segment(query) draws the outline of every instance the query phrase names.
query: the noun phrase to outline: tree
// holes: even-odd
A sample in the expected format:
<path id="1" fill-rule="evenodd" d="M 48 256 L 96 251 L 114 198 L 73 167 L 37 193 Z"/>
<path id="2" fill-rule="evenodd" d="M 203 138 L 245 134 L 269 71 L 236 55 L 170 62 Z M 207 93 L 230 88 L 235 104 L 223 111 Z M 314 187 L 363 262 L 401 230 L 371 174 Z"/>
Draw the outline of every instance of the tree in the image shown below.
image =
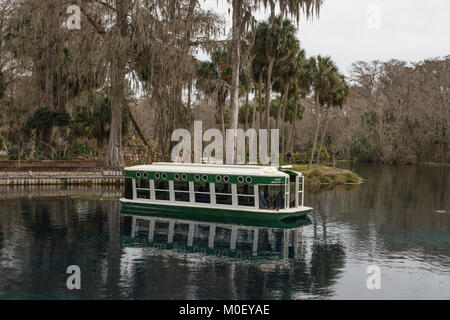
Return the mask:
<path id="1" fill-rule="evenodd" d="M 169 0 L 148 0 L 144 1 L 130 0 L 118 0 L 100 1 L 82 0 L 82 11 L 96 32 L 102 35 L 105 42 L 104 60 L 109 66 L 109 80 L 111 96 L 111 127 L 106 157 L 106 164 L 111 167 L 123 167 L 124 163 L 122 148 L 122 111 L 132 79 L 140 82 L 145 93 L 151 95 L 153 103 L 159 106 L 157 125 L 161 134 L 158 138 L 160 148 L 166 153 L 170 141 L 166 133 L 184 121 L 185 109 L 182 102 L 183 88 L 191 82 L 196 71 L 195 62 L 191 54 L 192 47 L 201 47 L 210 51 L 214 41 L 209 39 L 216 31 L 217 19 L 214 14 L 197 10 L 198 0 L 177 1 Z"/>
<path id="2" fill-rule="evenodd" d="M 343 75 L 335 73 L 330 81 L 330 89 L 327 93 L 326 97 L 323 97 L 326 99 L 327 109 L 325 119 L 324 118 L 325 124 L 320 141 L 319 147 L 317 155 L 317 164 L 321 163 L 320 162 L 320 157 L 325 137 L 327 132 L 329 121 L 329 113 L 333 107 L 337 107 L 341 108 L 346 102 L 350 92 L 350 89 Z"/>
<path id="3" fill-rule="evenodd" d="M 291 82 L 291 89 L 293 92 L 292 96 L 294 97 L 294 110 L 293 114 L 298 116 L 291 118 L 290 132 L 289 133 L 288 149 L 292 154 L 294 145 L 294 134 L 295 130 L 296 120 L 302 118 L 305 110 L 302 101 L 310 92 L 312 80 L 311 77 L 310 70 L 306 56 L 305 52 L 302 48 L 298 53 L 295 62 L 295 67 L 294 69 L 296 73 Z"/>
<path id="4" fill-rule="evenodd" d="M 237 128 L 238 119 L 238 100 L 239 84 L 238 82 L 240 71 L 239 71 L 241 59 L 240 45 L 242 40 L 242 34 L 245 27 L 249 22 L 253 22 L 252 17 L 252 11 L 256 8 L 252 3 L 257 5 L 263 4 L 265 8 L 270 7 L 273 13 L 277 2 L 279 5 L 281 14 L 284 15 L 289 13 L 294 17 L 296 21 L 299 21 L 301 12 L 304 12 L 308 17 L 315 13 L 319 14 L 320 7 L 322 3 L 322 0 L 300 0 L 296 1 L 282 0 L 227 0 L 232 3 L 233 14 L 232 29 L 232 59 L 233 63 L 232 70 L 232 78 L 230 107 L 232 115 L 230 121 L 230 128 L 235 129 Z"/>
<path id="5" fill-rule="evenodd" d="M 197 78 L 197 87 L 207 94 L 210 95 L 215 95 L 217 100 L 217 106 L 219 110 L 221 129 L 223 135 L 225 135 L 225 119 L 224 112 L 226 100 L 229 94 L 231 79 L 231 66 L 227 50 L 222 49 L 218 49 L 211 54 L 211 61 L 205 61 L 200 63 L 199 66 Z"/>
<path id="6" fill-rule="evenodd" d="M 318 14 L 323 0 L 300 0 L 296 1 L 284 0 L 228 0 L 232 5 L 233 12 L 231 49 L 233 65 L 232 66 L 232 78 L 231 89 L 230 108 L 231 112 L 230 129 L 237 129 L 238 123 L 238 111 L 239 107 L 238 103 L 239 91 L 239 80 L 241 60 L 241 48 L 242 34 L 244 29 L 248 24 L 253 22 L 252 16 L 255 6 L 262 4 L 266 7 L 270 6 L 272 12 L 275 12 L 275 3 L 279 4 L 281 15 L 288 13 L 295 17 L 296 21 L 299 21 L 300 14 L 303 10 L 307 17 L 311 16 L 314 12 Z M 269 114 L 269 103 L 266 102 L 266 114 Z"/>
<path id="7" fill-rule="evenodd" d="M 275 81 L 273 85 L 274 90 L 280 92 L 282 96 L 276 117 L 276 125 L 281 131 L 281 159 L 283 162 L 284 158 L 286 139 L 285 140 L 286 133 L 285 126 L 286 120 L 286 114 L 288 102 L 292 99 L 296 99 L 297 101 L 292 101 L 291 104 L 297 106 L 299 97 L 297 96 L 301 93 L 299 81 L 304 81 L 298 78 L 301 74 L 305 58 L 303 50 L 300 50 L 299 42 L 295 37 L 295 29 L 293 30 L 287 30 L 287 34 L 283 35 L 285 39 L 281 48 L 280 49 L 281 52 L 276 62 Z M 278 119 L 281 119 L 281 125 L 278 124 Z"/>
<path id="8" fill-rule="evenodd" d="M 143 10 L 141 20 L 145 24 L 133 32 L 133 50 L 134 54 L 131 65 L 142 88 L 143 93 L 147 98 L 149 112 L 155 112 L 155 121 L 154 126 L 157 133 L 156 139 L 158 148 L 162 157 L 170 157 L 171 135 L 176 128 L 189 126 L 193 119 L 193 107 L 189 99 L 192 85 L 196 80 L 198 75 L 199 65 L 193 54 L 200 50 L 211 53 L 224 47 L 214 38 L 222 30 L 223 20 L 212 12 L 200 9 L 197 0 L 186 0 L 177 2 L 177 6 L 173 7 L 174 1 L 167 1 L 167 8 L 163 10 L 163 17 L 159 16 L 159 11 L 155 11 L 156 19 L 149 15 L 149 10 Z M 186 102 L 184 98 L 186 92 L 188 97 Z"/>
<path id="9" fill-rule="evenodd" d="M 0 70 L 0 101 L 3 98 L 4 94 L 4 93 L 6 90 L 6 85 L 4 81 L 3 73 Z"/>
<path id="10" fill-rule="evenodd" d="M 105 66 L 98 62 L 96 56 L 99 51 L 98 38 L 81 31 L 69 31 L 61 26 L 67 7 L 67 2 L 63 0 L 49 1 L 22 0 L 17 2 L 11 2 L 7 22 L 2 25 L 2 47 L 6 49 L 7 53 L 1 56 L 8 59 L 4 69 L 7 73 L 11 84 L 8 104 L 13 105 L 8 114 L 10 123 L 16 122 L 16 133 L 10 124 L 9 136 L 10 143 L 18 139 L 19 131 L 23 126 L 22 122 L 33 116 L 37 109 L 45 108 L 51 111 L 67 112 L 74 101 L 90 90 L 96 90 L 103 82 Z M 68 148 L 67 126 L 58 126 L 56 130 L 49 126 L 44 128 L 41 135 L 47 156 L 54 154 L 53 149 L 57 149 L 56 154 L 63 152 Z M 18 118 L 25 118 L 17 122 Z"/>
<path id="11" fill-rule="evenodd" d="M 111 121 L 111 102 L 109 96 L 103 93 L 90 98 L 89 106 L 78 106 L 74 112 L 72 126 L 72 134 L 76 137 L 83 137 L 97 140 L 97 155 L 99 155 L 103 148 L 105 140 L 109 134 L 109 129 Z M 130 116 L 128 107 L 126 104 L 122 114 L 123 122 L 122 127 L 123 133 L 126 133 L 128 128 L 128 120 Z"/>
<path id="12" fill-rule="evenodd" d="M 316 127 L 310 160 L 308 168 L 312 165 L 314 155 L 316 150 L 316 146 L 321 122 L 321 115 L 323 111 L 326 100 L 333 85 L 336 74 L 338 71 L 336 66 L 330 57 L 323 57 L 319 55 L 316 57 L 310 57 L 308 65 L 310 69 L 309 71 L 311 75 L 312 85 L 314 92 L 315 111 L 316 119 Z"/>

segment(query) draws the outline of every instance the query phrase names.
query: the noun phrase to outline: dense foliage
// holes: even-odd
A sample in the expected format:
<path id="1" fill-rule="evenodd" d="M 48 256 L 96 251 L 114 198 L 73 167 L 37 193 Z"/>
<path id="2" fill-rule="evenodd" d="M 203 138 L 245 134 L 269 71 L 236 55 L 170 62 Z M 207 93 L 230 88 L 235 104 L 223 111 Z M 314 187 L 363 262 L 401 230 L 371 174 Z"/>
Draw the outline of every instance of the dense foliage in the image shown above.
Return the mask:
<path id="1" fill-rule="evenodd" d="M 61 159 L 84 157 L 102 159 L 110 167 L 122 167 L 126 162 L 168 160 L 173 143 L 169 140 L 174 129 L 185 128 L 192 130 L 193 120 L 203 120 L 204 128 L 215 127 L 223 130 L 239 126 L 245 129 L 280 128 L 280 151 L 289 161 L 309 163 L 339 159 L 356 159 L 361 161 L 404 162 L 450 161 L 450 58 L 430 59 L 413 64 L 398 61 L 354 63 L 350 78 L 343 77 L 331 57 L 321 55 L 310 57 L 298 38 L 296 24 L 302 11 L 309 17 L 320 9 L 321 0 L 283 1 L 229 0 L 230 6 L 233 10 L 233 26 L 229 33 L 224 33 L 224 18 L 211 11 L 205 11 L 198 0 L 170 0 L 77 1 L 82 10 L 82 29 L 70 30 L 62 26 L 67 16 L 67 0 L 3 0 L 0 4 L 0 150 L 7 150 L 11 159 Z M 252 13 L 260 6 L 268 7 L 273 14 L 265 21 L 256 21 Z M 210 57 L 204 61 L 197 60 L 202 52 Z"/>

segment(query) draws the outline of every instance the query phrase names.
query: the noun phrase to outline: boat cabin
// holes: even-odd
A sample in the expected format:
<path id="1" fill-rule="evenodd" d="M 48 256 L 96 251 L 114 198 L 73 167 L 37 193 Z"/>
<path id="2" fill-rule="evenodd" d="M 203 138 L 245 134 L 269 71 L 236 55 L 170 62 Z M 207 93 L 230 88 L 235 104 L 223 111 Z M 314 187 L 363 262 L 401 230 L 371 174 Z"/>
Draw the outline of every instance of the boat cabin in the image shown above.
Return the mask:
<path id="1" fill-rule="evenodd" d="M 151 165 L 142 165 L 125 168 L 125 200 L 143 203 L 159 204 L 206 208 L 241 209 L 247 211 L 254 211 L 290 212 L 296 208 L 303 208 L 304 200 L 304 178 L 301 173 L 288 170 L 292 167 L 276 167 L 203 164 L 160 163 L 155 163 Z"/>

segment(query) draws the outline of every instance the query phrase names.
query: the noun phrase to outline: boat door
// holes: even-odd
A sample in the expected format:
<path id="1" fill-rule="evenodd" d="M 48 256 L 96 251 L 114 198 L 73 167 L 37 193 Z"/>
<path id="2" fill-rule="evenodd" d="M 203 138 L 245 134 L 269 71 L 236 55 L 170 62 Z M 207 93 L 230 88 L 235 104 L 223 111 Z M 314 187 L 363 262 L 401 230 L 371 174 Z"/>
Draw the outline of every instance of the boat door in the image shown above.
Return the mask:
<path id="1" fill-rule="evenodd" d="M 298 180 L 298 176 L 294 175 L 290 175 L 289 178 L 289 208 L 293 208 L 298 207 L 298 185 L 299 181 Z"/>

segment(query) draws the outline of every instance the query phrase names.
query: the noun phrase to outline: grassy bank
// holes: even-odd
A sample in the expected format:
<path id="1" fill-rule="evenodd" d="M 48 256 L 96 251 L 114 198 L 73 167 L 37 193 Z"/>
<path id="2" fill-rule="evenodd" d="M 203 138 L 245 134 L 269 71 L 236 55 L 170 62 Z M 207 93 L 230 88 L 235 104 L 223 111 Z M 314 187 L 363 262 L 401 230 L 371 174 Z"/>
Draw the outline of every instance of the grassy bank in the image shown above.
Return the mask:
<path id="1" fill-rule="evenodd" d="M 353 172 L 349 170 L 337 168 L 321 165 L 312 165 L 308 170 L 307 165 L 293 165 L 293 169 L 302 173 L 305 177 L 305 184 L 307 189 L 329 188 L 330 187 L 346 185 L 356 185 L 361 184 L 363 180 L 360 176 Z"/>

